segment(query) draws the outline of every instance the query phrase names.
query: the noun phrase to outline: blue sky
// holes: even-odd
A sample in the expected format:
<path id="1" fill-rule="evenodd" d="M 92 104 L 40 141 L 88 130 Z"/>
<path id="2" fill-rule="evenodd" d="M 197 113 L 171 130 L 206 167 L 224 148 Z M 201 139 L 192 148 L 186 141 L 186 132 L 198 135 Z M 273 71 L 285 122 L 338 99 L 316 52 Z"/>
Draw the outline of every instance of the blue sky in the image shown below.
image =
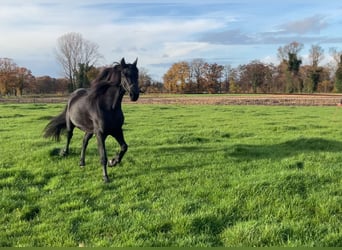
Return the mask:
<path id="1" fill-rule="evenodd" d="M 310 46 L 318 43 L 326 52 L 324 63 L 330 62 L 329 47 L 335 47 L 342 51 L 342 2 L 335 0 L 324 1 L 320 0 L 293 0 L 279 1 L 257 0 L 213 0 L 209 1 L 175 0 L 156 1 L 152 0 L 81 0 L 76 2 L 67 0 L 0 0 L 0 57 L 12 58 L 18 65 L 29 68 L 35 76 L 48 75 L 55 77 L 64 76 L 55 58 L 54 51 L 58 37 L 70 32 L 77 32 L 82 34 L 84 38 L 97 43 L 104 58 L 100 61 L 100 65 L 109 64 L 124 57 L 131 62 L 138 56 L 138 66 L 143 67 L 155 80 L 161 80 L 163 75 L 172 64 L 184 60 L 189 61 L 196 58 L 201 58 L 209 62 L 235 66 L 248 63 L 256 59 L 265 62 L 279 63 L 277 56 L 277 49 L 295 40 L 304 44 L 301 54 L 305 64 Z"/>

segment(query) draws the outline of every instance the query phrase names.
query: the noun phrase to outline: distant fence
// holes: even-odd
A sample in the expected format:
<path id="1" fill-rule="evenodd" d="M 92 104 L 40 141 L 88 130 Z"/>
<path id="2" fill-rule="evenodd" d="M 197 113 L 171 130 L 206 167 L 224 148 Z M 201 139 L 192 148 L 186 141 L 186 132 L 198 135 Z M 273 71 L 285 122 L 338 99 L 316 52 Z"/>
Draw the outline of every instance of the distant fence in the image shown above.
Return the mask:
<path id="1" fill-rule="evenodd" d="M 6 97 L 4 98 L 0 98 L 0 103 L 61 103 L 65 102 L 66 103 L 68 99 L 68 97 L 20 97 L 16 98 L 12 97 Z"/>
<path id="2" fill-rule="evenodd" d="M 163 96 L 153 95 L 141 95 L 141 98 L 135 104 L 161 104 L 204 105 L 261 105 L 284 106 L 335 106 L 340 103 L 342 99 L 342 95 L 257 95 L 253 96 L 227 95 L 193 96 L 191 95 L 177 96 L 167 95 Z M 9 97 L 0 98 L 0 103 L 67 103 L 68 97 L 23 97 L 19 98 Z M 126 95 L 123 101 L 127 103 L 130 103 L 129 99 Z"/>

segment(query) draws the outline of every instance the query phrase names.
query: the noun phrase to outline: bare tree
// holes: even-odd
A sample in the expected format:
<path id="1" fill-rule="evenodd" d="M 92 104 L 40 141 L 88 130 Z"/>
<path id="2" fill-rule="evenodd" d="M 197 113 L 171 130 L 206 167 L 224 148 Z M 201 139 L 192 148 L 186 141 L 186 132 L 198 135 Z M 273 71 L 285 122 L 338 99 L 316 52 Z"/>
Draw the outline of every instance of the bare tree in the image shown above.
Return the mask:
<path id="1" fill-rule="evenodd" d="M 68 33 L 58 38 L 56 52 L 56 58 L 61 65 L 63 69 L 65 77 L 69 80 L 69 86 L 71 91 L 77 88 L 78 85 L 76 76 L 80 74 L 79 73 L 80 67 L 85 68 L 90 68 L 95 65 L 102 56 L 99 52 L 99 47 L 97 44 L 83 38 L 81 34 L 73 32 L 72 33 Z"/>
<path id="2" fill-rule="evenodd" d="M 294 41 L 289 44 L 288 44 L 283 47 L 279 47 L 278 50 L 278 57 L 280 60 L 281 61 L 289 61 L 290 59 L 290 55 L 294 55 L 297 57 L 299 52 L 303 49 L 304 45 L 301 43 Z"/>
<path id="3" fill-rule="evenodd" d="M 342 51 L 338 50 L 336 47 L 332 47 L 330 48 L 329 49 L 329 53 L 331 56 L 333 60 L 330 61 L 326 66 L 328 69 L 330 73 L 331 78 L 334 78 L 335 76 L 336 71 L 341 61 Z"/>
<path id="4" fill-rule="evenodd" d="M 233 70 L 231 65 L 227 64 L 228 65 L 224 65 L 223 73 L 222 90 L 224 93 L 228 93 L 229 91 L 229 83 L 231 76 L 232 70 Z"/>
<path id="5" fill-rule="evenodd" d="M 311 65 L 315 68 L 317 68 L 319 63 L 324 59 L 324 50 L 321 46 L 317 45 L 312 45 L 309 51 L 309 58 L 311 62 Z"/>
<path id="6" fill-rule="evenodd" d="M 151 86 L 153 82 L 151 77 L 148 72 L 148 70 L 142 67 L 140 67 L 139 70 L 139 84 L 142 91 L 144 92 L 148 91 L 148 90 Z"/>
<path id="7" fill-rule="evenodd" d="M 203 90 L 203 83 L 204 79 L 203 78 L 205 71 L 205 61 L 202 59 L 198 58 L 193 60 L 190 62 L 190 72 L 191 82 L 194 86 L 194 89 L 190 90 L 194 93 L 201 93 Z"/>
<path id="8" fill-rule="evenodd" d="M 335 63 L 338 64 L 342 61 L 341 60 L 342 51 L 338 51 L 336 47 L 331 47 L 330 49 L 329 47 L 329 51 L 334 60 Z"/>

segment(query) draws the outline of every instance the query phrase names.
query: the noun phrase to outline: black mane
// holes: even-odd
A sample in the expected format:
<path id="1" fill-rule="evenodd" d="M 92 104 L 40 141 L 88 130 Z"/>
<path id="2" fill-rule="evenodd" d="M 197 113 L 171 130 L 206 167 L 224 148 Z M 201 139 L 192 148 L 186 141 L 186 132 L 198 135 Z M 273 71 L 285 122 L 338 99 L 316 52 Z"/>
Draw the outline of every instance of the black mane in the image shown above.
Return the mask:
<path id="1" fill-rule="evenodd" d="M 112 81 L 113 79 L 116 75 L 120 76 L 121 69 L 121 65 L 117 63 L 114 63 L 116 64 L 112 67 L 108 67 L 103 69 L 96 78 L 92 81 L 91 86 L 93 87 L 105 81 Z M 121 77 L 117 78 L 120 79 L 120 78 Z"/>
<path id="2" fill-rule="evenodd" d="M 106 92 L 113 84 L 111 82 L 105 81 L 100 81 L 95 84 L 95 86 L 94 84 L 90 90 L 89 95 L 88 95 L 90 100 L 93 99 L 95 99 L 100 96 L 106 93 Z"/>

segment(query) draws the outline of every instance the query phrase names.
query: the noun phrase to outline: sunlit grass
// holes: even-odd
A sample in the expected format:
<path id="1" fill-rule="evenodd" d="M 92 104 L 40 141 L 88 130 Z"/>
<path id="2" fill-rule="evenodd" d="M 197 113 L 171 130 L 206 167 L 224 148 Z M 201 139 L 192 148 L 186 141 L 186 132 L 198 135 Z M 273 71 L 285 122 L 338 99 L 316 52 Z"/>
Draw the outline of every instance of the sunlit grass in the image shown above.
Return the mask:
<path id="1" fill-rule="evenodd" d="M 126 120 L 124 128 L 129 149 L 119 168 L 109 168 L 110 184 L 103 183 L 95 139 L 90 142 L 86 158 L 87 166 L 83 169 L 78 167 L 82 133 L 76 130 L 71 146 L 71 155 L 63 159 L 55 153 L 64 146 L 65 139 L 58 143 L 42 138 L 42 130 L 50 118 L 62 111 L 63 105 L 6 104 L 0 106 L 0 181 L 1 193 L 0 246 L 261 246 L 342 246 L 341 218 L 342 188 L 341 182 L 342 150 L 342 110 L 332 107 L 295 107 L 140 105 L 124 105 Z M 119 148 L 112 138 L 107 138 L 107 155 L 113 155 Z"/>

